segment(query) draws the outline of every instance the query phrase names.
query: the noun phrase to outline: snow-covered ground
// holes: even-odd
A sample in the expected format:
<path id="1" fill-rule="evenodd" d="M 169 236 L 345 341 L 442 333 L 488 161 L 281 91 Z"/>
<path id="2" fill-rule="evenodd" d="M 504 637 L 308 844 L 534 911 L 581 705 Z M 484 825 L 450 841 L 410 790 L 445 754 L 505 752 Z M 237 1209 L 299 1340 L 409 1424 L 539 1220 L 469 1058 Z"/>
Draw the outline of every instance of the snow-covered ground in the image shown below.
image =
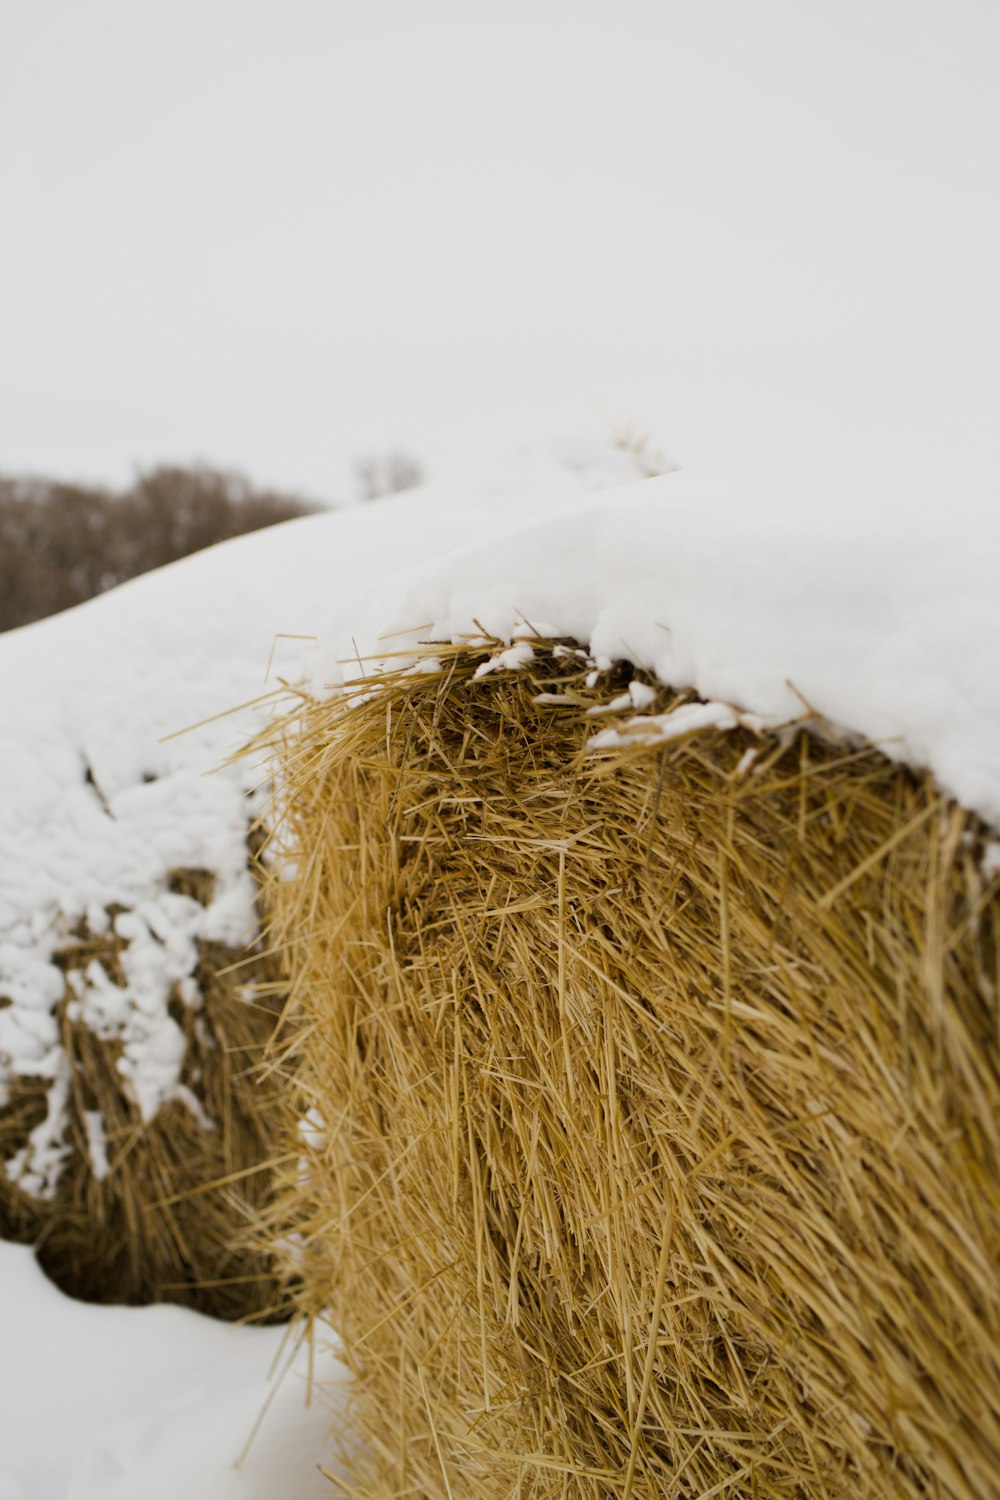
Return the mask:
<path id="1" fill-rule="evenodd" d="M 345 1373 L 327 1349 L 315 1349 L 311 1400 L 307 1403 L 310 1349 L 301 1341 L 297 1348 L 285 1327 L 251 1328 L 220 1323 L 178 1307 L 106 1308 L 75 1302 L 63 1296 L 42 1275 L 29 1248 L 0 1242 L 0 1500 L 276 1500 L 321 1500 L 332 1492 L 318 1465 L 329 1465 L 327 1431 L 343 1405 Z"/>

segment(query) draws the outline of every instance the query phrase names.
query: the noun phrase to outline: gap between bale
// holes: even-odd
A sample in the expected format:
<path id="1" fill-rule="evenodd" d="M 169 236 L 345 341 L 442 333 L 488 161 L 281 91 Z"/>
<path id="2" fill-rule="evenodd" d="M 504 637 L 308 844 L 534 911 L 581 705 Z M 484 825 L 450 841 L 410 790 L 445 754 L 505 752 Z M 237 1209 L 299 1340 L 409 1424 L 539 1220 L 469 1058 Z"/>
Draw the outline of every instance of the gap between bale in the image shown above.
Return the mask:
<path id="1" fill-rule="evenodd" d="M 998 882 L 980 874 L 985 829 L 918 775 L 869 749 L 793 731 L 783 736 L 711 729 L 677 742 L 589 748 L 595 725 L 624 725 L 628 666 L 597 677 L 577 648 L 540 642 L 522 671 L 484 671 L 482 649 L 438 647 L 420 671 L 388 674 L 322 704 L 303 699 L 271 734 L 281 790 L 270 902 L 292 972 L 290 1028 L 298 1054 L 287 1128 L 300 1162 L 279 1210 L 309 1312 L 325 1309 L 357 1382 L 352 1494 L 369 1500 L 520 1497 L 944 1497 L 973 1500 L 1000 1493 L 1000 1051 L 998 1047 Z M 682 701 L 647 681 L 652 715 Z"/>

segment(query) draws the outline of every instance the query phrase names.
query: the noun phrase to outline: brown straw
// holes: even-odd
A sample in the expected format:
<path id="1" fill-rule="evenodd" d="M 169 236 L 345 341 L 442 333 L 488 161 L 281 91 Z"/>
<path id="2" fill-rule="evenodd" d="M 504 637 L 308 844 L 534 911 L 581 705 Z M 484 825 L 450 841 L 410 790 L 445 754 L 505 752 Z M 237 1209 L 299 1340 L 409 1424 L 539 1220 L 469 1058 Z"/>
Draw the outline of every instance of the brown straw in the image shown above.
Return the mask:
<path id="1" fill-rule="evenodd" d="M 270 734 L 281 779 L 273 886 L 277 939 L 291 957 L 295 1074 L 288 1129 L 309 1109 L 323 1129 L 288 1139 L 298 1159 L 281 1208 L 308 1310 L 326 1309 L 357 1380 L 349 1495 L 375 1500 L 587 1500 L 735 1497 L 983 1497 L 1000 1495 L 1000 1059 L 998 1044 L 998 882 L 980 873 L 986 830 L 929 782 L 876 751 L 796 729 L 779 736 L 711 729 L 682 741 L 590 749 L 593 733 L 629 715 L 595 716 L 632 677 L 621 667 L 594 682 L 578 653 L 549 646 L 524 670 L 472 678 L 483 651 L 435 648 L 440 666 L 368 680 L 362 699 L 302 700 Z M 658 688 L 657 713 L 679 701 Z"/>

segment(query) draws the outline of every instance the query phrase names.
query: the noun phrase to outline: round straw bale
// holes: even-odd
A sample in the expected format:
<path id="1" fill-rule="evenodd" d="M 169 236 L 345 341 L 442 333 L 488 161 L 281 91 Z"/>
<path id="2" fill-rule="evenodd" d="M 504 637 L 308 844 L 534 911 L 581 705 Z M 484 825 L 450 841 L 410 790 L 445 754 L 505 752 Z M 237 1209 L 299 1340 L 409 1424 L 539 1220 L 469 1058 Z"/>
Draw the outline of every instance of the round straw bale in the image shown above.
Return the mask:
<path id="1" fill-rule="evenodd" d="M 273 1030 L 281 985 L 277 965 L 258 935 L 246 949 L 198 939 L 196 961 L 183 996 L 175 989 L 168 1013 L 184 1035 L 185 1049 L 178 1091 L 147 1121 L 119 1068 L 122 1044 L 112 1036 L 100 1037 L 79 1018 L 80 998 L 91 984 L 124 986 L 121 956 L 129 941 L 115 906 L 94 931 L 85 919 L 57 950 L 53 960 L 65 976 L 65 992 L 56 1009 L 62 1044 L 62 1075 L 55 1080 L 14 1076 L 0 1119 L 0 1236 L 34 1242 L 41 1266 L 63 1290 L 89 1301 L 134 1303 L 169 1300 L 229 1318 L 276 1313 L 278 1284 L 273 1256 L 254 1241 L 252 1230 L 271 1187 L 278 1079 L 260 1072 L 266 1043 Z M 39 1192 L 30 1169 L 32 1133 L 45 1135 L 55 1089 L 59 1091 L 59 1139 L 46 1146 L 61 1159 L 52 1192 Z M 169 890 L 207 906 L 213 896 L 214 876 L 205 869 L 177 869 L 168 877 Z M 248 864 L 256 874 L 259 833 L 251 831 Z"/>
<path id="2" fill-rule="evenodd" d="M 509 672 L 463 647 L 345 697 L 298 706 L 281 730 L 282 837 L 291 862 L 274 881 L 278 928 L 291 956 L 299 1053 L 294 1113 L 312 1120 L 283 1208 L 308 1306 L 327 1310 L 358 1383 L 354 1495 L 368 1497 L 622 1497 L 982 1497 L 1000 1494 L 1000 1053 L 998 1049 L 998 879 L 982 874 L 985 829 L 920 775 L 865 747 L 799 725 L 780 735 L 714 727 L 675 739 L 677 698 L 619 668 L 599 678 L 564 644 Z M 595 727 L 619 731 L 594 750 Z"/>

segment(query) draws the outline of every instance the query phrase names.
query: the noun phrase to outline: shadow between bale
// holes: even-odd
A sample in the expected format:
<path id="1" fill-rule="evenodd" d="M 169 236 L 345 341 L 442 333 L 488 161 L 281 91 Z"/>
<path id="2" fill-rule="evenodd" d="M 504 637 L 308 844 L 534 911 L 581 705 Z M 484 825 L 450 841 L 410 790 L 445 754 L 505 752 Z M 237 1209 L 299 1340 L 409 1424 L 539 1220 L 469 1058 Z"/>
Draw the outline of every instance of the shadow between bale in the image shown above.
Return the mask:
<path id="1" fill-rule="evenodd" d="M 523 671 L 488 671 L 483 650 L 436 648 L 436 659 L 325 703 L 301 702 L 272 736 L 283 791 L 271 899 L 292 970 L 291 1026 L 299 1053 L 288 1125 L 300 1161 L 281 1207 L 308 1311 L 325 1309 L 356 1379 L 356 1431 L 367 1450 L 346 1490 L 357 1497 L 500 1497 L 937 1496 L 966 1500 L 1000 1493 L 1000 1056 L 998 1045 L 998 881 L 981 873 L 986 830 L 930 782 L 873 750 L 794 728 L 781 735 L 711 729 L 683 740 L 636 743 L 626 667 L 598 676 L 572 645 L 540 643 Z M 682 700 L 656 687 L 646 728 Z M 619 744 L 595 753 L 594 724 L 620 726 Z"/>

